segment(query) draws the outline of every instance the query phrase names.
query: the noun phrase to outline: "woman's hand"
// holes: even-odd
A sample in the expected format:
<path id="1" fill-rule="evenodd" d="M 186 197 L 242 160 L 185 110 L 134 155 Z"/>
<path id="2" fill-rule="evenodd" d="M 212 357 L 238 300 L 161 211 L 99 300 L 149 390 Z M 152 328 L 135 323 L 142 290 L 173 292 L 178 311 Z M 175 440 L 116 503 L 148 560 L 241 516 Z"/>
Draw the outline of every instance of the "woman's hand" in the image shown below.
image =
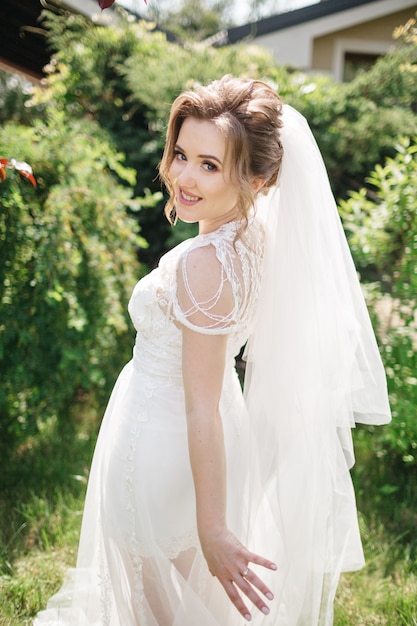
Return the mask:
<path id="1" fill-rule="evenodd" d="M 269 600 L 274 599 L 271 591 L 253 571 L 249 565 L 253 563 L 271 570 L 276 570 L 277 566 L 272 562 L 247 550 L 231 532 L 226 529 L 218 534 L 206 533 L 200 535 L 200 540 L 203 552 L 212 575 L 217 577 L 224 588 L 228 596 L 237 609 L 247 621 L 251 621 L 251 615 L 242 597 L 241 592 L 261 611 L 267 616 L 270 611 L 263 598 L 259 595 L 258 591 Z"/>

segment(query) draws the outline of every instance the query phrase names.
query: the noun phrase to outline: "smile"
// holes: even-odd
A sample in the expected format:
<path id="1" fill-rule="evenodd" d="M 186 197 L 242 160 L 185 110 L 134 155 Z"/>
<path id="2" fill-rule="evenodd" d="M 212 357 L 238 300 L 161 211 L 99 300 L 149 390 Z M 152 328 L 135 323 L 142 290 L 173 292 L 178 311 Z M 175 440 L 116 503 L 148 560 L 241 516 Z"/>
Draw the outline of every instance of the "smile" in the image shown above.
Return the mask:
<path id="1" fill-rule="evenodd" d="M 181 189 L 180 190 L 180 198 L 188 202 L 195 202 L 201 199 L 200 197 L 196 196 L 190 195 L 186 193 Z"/>

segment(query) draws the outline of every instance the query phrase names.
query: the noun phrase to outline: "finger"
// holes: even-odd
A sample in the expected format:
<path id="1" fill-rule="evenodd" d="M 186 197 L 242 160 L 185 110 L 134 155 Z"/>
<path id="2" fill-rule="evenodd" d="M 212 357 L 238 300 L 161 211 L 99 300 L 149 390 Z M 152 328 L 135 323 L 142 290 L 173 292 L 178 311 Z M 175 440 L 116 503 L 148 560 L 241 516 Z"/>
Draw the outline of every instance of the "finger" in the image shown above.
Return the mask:
<path id="1" fill-rule="evenodd" d="M 251 614 L 244 602 L 235 585 L 232 580 L 224 582 L 220 581 L 224 588 L 229 598 L 239 612 L 245 619 L 246 621 L 250 621 L 252 618 Z"/>
<path id="2" fill-rule="evenodd" d="M 235 582 L 239 588 L 249 599 L 264 615 L 268 615 L 270 611 L 269 608 L 265 602 L 256 591 L 254 587 L 249 582 L 247 579 L 240 576 Z"/>
<path id="3" fill-rule="evenodd" d="M 243 548 L 241 552 L 242 557 L 247 561 L 274 571 L 278 569 L 276 564 L 272 561 L 250 551 L 245 548 Z"/>
<path id="4" fill-rule="evenodd" d="M 255 587 L 269 600 L 274 600 L 274 595 L 270 589 L 253 571 L 246 567 L 246 571 L 243 572 L 242 575 L 251 585 Z"/>

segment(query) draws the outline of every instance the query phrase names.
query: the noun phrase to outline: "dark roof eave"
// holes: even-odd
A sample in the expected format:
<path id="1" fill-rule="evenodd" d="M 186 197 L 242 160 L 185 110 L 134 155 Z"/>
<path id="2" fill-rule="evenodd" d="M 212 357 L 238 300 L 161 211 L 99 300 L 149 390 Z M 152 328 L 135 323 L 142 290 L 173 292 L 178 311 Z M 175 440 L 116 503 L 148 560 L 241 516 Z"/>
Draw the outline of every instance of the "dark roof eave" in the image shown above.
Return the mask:
<path id="1" fill-rule="evenodd" d="M 307 6 L 302 8 L 275 15 L 250 23 L 240 26 L 228 29 L 228 33 L 227 42 L 232 44 L 247 38 L 254 38 L 317 19 L 364 5 L 380 1 L 381 0 L 325 0 L 316 4 Z"/>

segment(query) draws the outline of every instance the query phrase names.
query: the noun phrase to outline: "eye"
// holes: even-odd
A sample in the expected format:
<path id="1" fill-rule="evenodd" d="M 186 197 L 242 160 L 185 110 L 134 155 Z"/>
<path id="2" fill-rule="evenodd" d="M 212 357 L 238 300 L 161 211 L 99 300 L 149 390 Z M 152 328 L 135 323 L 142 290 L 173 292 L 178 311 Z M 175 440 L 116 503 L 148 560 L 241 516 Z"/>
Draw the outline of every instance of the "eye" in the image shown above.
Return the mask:
<path id="1" fill-rule="evenodd" d="M 184 153 L 177 149 L 174 149 L 174 160 L 181 161 L 186 161 L 186 157 L 184 154 Z"/>
<path id="2" fill-rule="evenodd" d="M 217 166 L 213 163 L 209 161 L 205 161 L 204 163 L 203 161 L 203 167 L 205 170 L 210 172 L 217 171 Z"/>

